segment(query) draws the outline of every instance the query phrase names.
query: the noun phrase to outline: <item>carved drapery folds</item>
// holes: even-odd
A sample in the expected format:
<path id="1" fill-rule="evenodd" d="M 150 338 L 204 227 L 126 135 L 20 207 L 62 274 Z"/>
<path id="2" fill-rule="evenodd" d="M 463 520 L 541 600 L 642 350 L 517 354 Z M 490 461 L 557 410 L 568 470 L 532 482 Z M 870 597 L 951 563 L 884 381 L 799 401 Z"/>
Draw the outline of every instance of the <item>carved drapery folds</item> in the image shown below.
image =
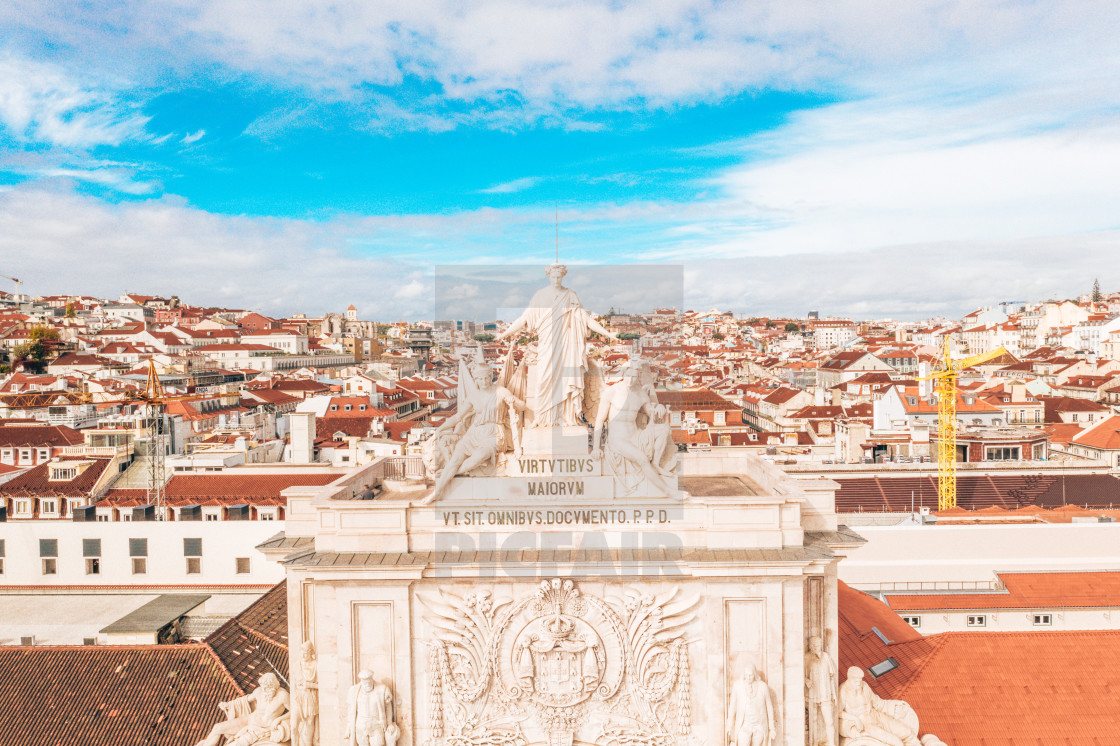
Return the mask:
<path id="1" fill-rule="evenodd" d="M 612 600 L 582 594 L 572 580 L 543 581 L 532 595 L 496 602 L 485 590 L 463 598 L 447 592 L 420 597 L 435 635 L 429 642 L 428 681 L 429 730 L 436 742 L 456 746 L 528 744 L 526 734 L 540 733 L 550 746 L 570 746 L 578 730 L 595 721 L 599 731 L 583 735 L 602 744 L 679 744 L 692 729 L 688 654 L 684 628 L 693 620 L 696 599 L 680 599 L 676 589 L 655 594 L 631 588 Z"/>

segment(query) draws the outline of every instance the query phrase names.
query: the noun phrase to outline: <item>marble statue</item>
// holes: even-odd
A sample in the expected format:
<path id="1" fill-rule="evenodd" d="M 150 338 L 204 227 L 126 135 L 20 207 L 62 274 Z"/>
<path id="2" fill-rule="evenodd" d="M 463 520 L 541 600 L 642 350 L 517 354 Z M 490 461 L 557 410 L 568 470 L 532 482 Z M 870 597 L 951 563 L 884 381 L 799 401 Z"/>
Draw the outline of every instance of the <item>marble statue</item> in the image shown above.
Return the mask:
<path id="1" fill-rule="evenodd" d="M 744 670 L 741 679 L 734 684 L 731 690 L 727 720 L 728 726 L 728 746 L 769 746 L 775 732 L 774 716 L 769 687 L 758 678 L 757 670 L 753 664 L 749 664 Z"/>
<path id="2" fill-rule="evenodd" d="M 395 721 L 395 712 L 392 694 L 386 685 L 374 682 L 372 671 L 364 668 L 359 674 L 359 682 L 351 687 L 347 693 L 346 720 L 344 739 L 345 746 L 395 746 L 400 736 L 400 730 Z"/>
<path id="3" fill-rule="evenodd" d="M 839 687 L 841 745 L 849 746 L 921 746 L 918 736 L 918 723 L 916 714 L 908 704 L 900 700 L 883 700 L 874 693 L 865 681 L 862 669 L 856 666 L 848 668 L 846 681 Z"/>
<path id="4" fill-rule="evenodd" d="M 318 663 L 313 643 L 309 640 L 302 643 L 299 664 L 300 679 L 292 697 L 292 746 L 318 746 L 319 741 L 318 726 Z"/>
<path id="5" fill-rule="evenodd" d="M 214 726 L 206 738 L 195 746 L 218 746 L 225 737 L 227 746 L 263 746 L 275 744 L 288 744 L 290 735 L 289 693 L 281 687 L 277 676 L 272 673 L 266 673 L 259 678 L 259 687 L 249 694 L 227 702 L 219 702 L 219 708 L 227 715 L 227 720 Z"/>
<path id="6" fill-rule="evenodd" d="M 455 475 L 464 474 L 495 460 L 498 454 L 511 446 L 512 437 L 507 431 L 508 409 L 524 410 L 526 405 L 505 387 L 494 382 L 491 366 L 477 359 L 469 368 L 465 382 L 461 376 L 461 384 L 469 382 L 459 400 L 459 411 L 443 423 L 431 439 L 437 444 L 444 442 L 445 460 L 438 473 L 433 490 L 424 502 L 431 502 L 441 496 Z M 452 449 L 449 441 L 442 441 L 442 436 L 450 432 L 457 436 Z"/>
<path id="7" fill-rule="evenodd" d="M 528 381 L 528 399 L 533 419 L 530 425 L 534 427 L 578 426 L 583 408 L 584 378 L 588 368 L 586 341 L 591 330 L 609 339 L 614 337 L 582 305 L 575 291 L 561 285 L 568 268 L 555 263 L 545 269 L 551 285 L 536 292 L 525 310 L 496 340 L 501 341 L 521 335 L 535 335 L 537 339 Z"/>
<path id="8" fill-rule="evenodd" d="M 832 659 L 823 649 L 822 639 L 818 636 L 812 636 L 809 641 L 809 651 L 805 657 L 806 687 L 806 697 L 809 719 L 809 746 L 836 746 L 836 719 L 835 704 L 838 681 L 836 666 Z"/>
<path id="9" fill-rule="evenodd" d="M 677 454 L 672 443 L 667 409 L 657 401 L 652 382 L 644 382 L 642 364 L 633 361 L 625 367 L 623 380 L 611 385 L 602 392 L 594 426 L 592 458 L 602 458 L 605 454 L 613 472 L 627 482 L 633 483 L 637 478 L 644 477 L 660 492 L 667 495 L 671 490 L 667 479 L 672 479 Z M 604 425 L 608 427 L 605 445 L 602 437 Z"/>

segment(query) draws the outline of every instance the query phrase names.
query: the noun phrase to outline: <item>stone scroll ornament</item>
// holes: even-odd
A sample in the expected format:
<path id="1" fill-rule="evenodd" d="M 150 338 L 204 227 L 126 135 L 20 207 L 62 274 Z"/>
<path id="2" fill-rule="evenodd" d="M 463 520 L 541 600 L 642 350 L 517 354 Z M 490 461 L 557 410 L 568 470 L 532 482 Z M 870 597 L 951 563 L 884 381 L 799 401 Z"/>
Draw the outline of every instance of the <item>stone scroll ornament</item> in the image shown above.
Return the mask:
<path id="1" fill-rule="evenodd" d="M 424 618 L 435 631 L 428 643 L 427 700 L 432 746 L 523 746 L 543 735 L 548 746 L 572 746 L 576 737 L 608 746 L 671 746 L 687 743 L 692 726 L 690 679 L 685 629 L 694 618 L 697 599 L 678 599 L 679 588 L 656 594 L 628 587 L 621 598 L 608 600 L 582 594 L 572 580 L 542 581 L 533 595 L 496 602 L 486 590 L 462 597 L 446 592 L 420 598 L 427 610 Z"/>

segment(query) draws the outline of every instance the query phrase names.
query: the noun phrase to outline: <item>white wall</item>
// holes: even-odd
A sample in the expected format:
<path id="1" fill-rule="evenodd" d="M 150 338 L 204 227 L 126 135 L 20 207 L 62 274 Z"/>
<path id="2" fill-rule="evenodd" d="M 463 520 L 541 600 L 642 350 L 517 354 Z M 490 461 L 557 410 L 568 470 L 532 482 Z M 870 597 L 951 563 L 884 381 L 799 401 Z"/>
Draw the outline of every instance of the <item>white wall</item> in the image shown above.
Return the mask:
<path id="1" fill-rule="evenodd" d="M 1034 610 L 1014 609 L 978 609 L 966 611 L 921 611 L 911 612 L 899 609 L 898 614 L 905 616 L 918 616 L 920 620 L 918 631 L 926 635 L 952 631 L 970 632 L 974 631 L 1003 632 L 1080 630 L 1101 630 L 1120 629 L 1120 608 L 1076 609 L 1039 608 Z M 986 625 L 979 627 L 969 627 L 967 623 L 968 616 L 984 615 Z M 1035 614 L 1050 614 L 1051 625 L 1034 625 Z"/>
<path id="2" fill-rule="evenodd" d="M 862 590 L 878 590 L 881 583 L 904 583 L 993 582 L 997 571 L 1040 571 L 1099 570 L 1120 568 L 1120 524 L 1012 524 L 953 526 L 858 526 L 853 529 L 869 541 L 839 563 L 839 579 Z"/>
<path id="3" fill-rule="evenodd" d="M 284 529 L 284 521 L 253 521 L 77 522 L 62 520 L 36 520 L 0 523 L 0 539 L 4 540 L 5 548 L 0 585 L 75 586 L 98 586 L 167 585 L 171 586 L 270 585 L 284 580 L 284 569 L 277 563 L 269 561 L 254 547 Z M 147 574 L 132 575 L 128 539 L 148 538 Z M 82 540 L 86 538 L 101 538 L 101 573 L 87 576 Z M 183 541 L 186 537 L 202 539 L 201 574 L 187 575 Z M 43 575 L 39 539 L 58 539 L 57 575 Z M 235 558 L 250 558 L 250 573 L 236 574 Z"/>

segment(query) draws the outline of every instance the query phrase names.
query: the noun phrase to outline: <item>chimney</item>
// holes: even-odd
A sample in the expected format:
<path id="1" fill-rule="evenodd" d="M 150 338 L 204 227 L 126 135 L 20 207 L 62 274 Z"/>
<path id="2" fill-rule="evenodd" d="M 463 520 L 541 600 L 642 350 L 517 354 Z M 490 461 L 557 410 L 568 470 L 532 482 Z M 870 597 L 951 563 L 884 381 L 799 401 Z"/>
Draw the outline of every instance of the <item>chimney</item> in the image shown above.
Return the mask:
<path id="1" fill-rule="evenodd" d="M 290 441 L 291 445 L 290 462 L 298 464 L 309 464 L 314 462 L 314 443 L 316 435 L 315 416 L 314 412 L 293 412 L 289 413 L 290 421 Z"/>

